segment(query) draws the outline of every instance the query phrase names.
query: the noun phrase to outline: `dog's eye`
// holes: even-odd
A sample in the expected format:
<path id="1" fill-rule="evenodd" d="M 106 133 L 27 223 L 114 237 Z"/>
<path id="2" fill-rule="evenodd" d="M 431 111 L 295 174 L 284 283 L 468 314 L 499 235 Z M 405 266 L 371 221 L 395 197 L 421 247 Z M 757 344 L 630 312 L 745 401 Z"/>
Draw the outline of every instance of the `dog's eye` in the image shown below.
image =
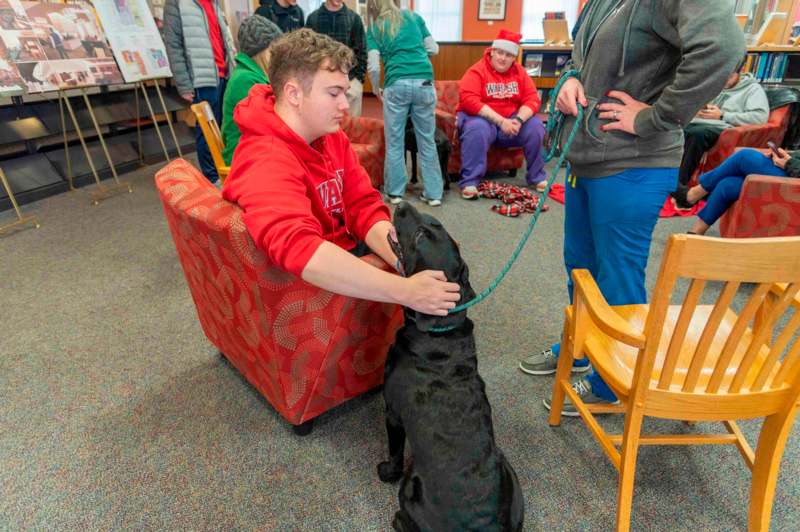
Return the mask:
<path id="1" fill-rule="evenodd" d="M 435 228 L 441 228 L 443 227 L 441 223 L 437 220 L 433 220 L 430 225 Z"/>

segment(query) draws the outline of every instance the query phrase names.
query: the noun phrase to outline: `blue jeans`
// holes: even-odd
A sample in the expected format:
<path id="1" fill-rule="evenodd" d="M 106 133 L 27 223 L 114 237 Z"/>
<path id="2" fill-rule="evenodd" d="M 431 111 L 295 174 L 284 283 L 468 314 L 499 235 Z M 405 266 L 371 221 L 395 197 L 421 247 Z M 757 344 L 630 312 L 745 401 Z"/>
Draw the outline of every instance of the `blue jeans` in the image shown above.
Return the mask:
<path id="1" fill-rule="evenodd" d="M 197 103 L 201 101 L 207 101 L 210 105 L 218 125 L 222 125 L 222 112 L 223 98 L 227 80 L 224 78 L 219 78 L 217 87 L 206 87 L 196 88 L 194 92 L 193 103 Z M 202 173 L 212 183 L 216 182 L 219 178 L 210 150 L 200 127 L 197 123 L 195 129 L 196 148 L 198 159 Z"/>
<path id="2" fill-rule="evenodd" d="M 759 174 L 782 177 L 786 176 L 786 172 L 774 164 L 770 158 L 755 150 L 748 149 L 736 152 L 715 169 L 700 176 L 699 180 L 700 184 L 708 193 L 707 202 L 703 209 L 698 212 L 698 217 L 709 226 L 713 225 L 739 197 L 746 176 L 750 174 Z"/>
<path id="3" fill-rule="evenodd" d="M 383 96 L 384 127 L 386 142 L 385 177 L 384 191 L 391 196 L 403 196 L 408 181 L 405 159 L 405 128 L 408 115 L 410 114 L 416 137 L 425 196 L 429 199 L 442 199 L 443 189 L 443 182 L 434 139 L 436 94 L 431 80 L 415 79 L 401 79 L 384 89 Z"/>
<path id="4" fill-rule="evenodd" d="M 669 193 L 677 186 L 678 168 L 636 168 L 602 178 L 576 178 L 574 186 L 567 184 L 565 195 L 564 256 L 570 303 L 573 299 L 572 269 L 589 269 L 609 305 L 646 304 L 645 273 L 653 231 L 661 209 Z M 595 371 L 588 376 L 594 395 L 613 402 L 617 398 Z"/>

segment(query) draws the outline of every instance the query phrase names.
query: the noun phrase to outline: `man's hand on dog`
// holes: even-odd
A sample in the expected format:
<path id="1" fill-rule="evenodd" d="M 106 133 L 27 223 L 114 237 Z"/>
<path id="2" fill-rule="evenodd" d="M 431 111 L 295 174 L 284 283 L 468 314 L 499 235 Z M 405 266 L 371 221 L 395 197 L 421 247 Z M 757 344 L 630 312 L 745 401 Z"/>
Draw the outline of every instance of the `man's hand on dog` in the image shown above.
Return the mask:
<path id="1" fill-rule="evenodd" d="M 426 314 L 441 316 L 446 316 L 449 310 L 455 307 L 460 298 L 460 287 L 457 283 L 447 282 L 445 274 L 441 271 L 426 270 L 407 278 L 408 293 L 403 296 L 403 304 L 416 311 Z"/>

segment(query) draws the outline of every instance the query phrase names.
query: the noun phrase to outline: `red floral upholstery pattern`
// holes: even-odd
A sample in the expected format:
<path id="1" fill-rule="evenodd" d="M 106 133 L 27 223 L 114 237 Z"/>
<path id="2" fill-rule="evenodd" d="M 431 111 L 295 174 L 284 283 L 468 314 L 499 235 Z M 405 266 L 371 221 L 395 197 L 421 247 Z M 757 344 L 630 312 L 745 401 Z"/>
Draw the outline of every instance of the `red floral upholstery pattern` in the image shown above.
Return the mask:
<path id="1" fill-rule="evenodd" d="M 767 124 L 739 126 L 723 130 L 714 146 L 707 152 L 693 175 L 691 182 L 696 185 L 699 175 L 714 169 L 732 154 L 737 147 L 765 148 L 770 140 L 780 147 L 788 127 L 790 116 L 790 105 L 786 104 L 770 111 Z"/>
<path id="2" fill-rule="evenodd" d="M 385 141 L 383 121 L 376 119 L 363 117 L 353 118 L 347 116 L 341 126 L 351 143 L 360 163 L 366 170 L 374 187 L 380 189 L 383 184 L 384 177 Z"/>
<path id="3" fill-rule="evenodd" d="M 456 126 L 456 112 L 459 102 L 459 81 L 455 80 L 434 81 L 437 97 L 436 126 L 446 134 L 452 145 L 452 149 L 448 165 L 448 174 L 458 174 L 461 169 L 460 144 L 458 132 Z M 521 168 L 524 158 L 522 149 L 516 148 L 506 149 L 493 147 L 488 151 L 487 164 L 487 170 L 511 170 Z"/>
<path id="4" fill-rule="evenodd" d="M 800 178 L 787 178 L 759 175 L 749 175 L 745 180 L 738 201 L 733 204 L 720 219 L 720 230 L 721 236 L 729 238 L 787 236 L 800 236 Z"/>
<path id="5" fill-rule="evenodd" d="M 382 383 L 386 355 L 402 320 L 401 307 L 345 297 L 322 290 L 269 264 L 246 230 L 239 207 L 222 199 L 221 194 L 188 162 L 178 158 L 158 172 L 155 179 L 170 230 L 195 304 L 202 328 L 207 337 L 288 422 L 300 424 Z M 373 254 L 364 259 L 376 266 L 390 268 Z"/>

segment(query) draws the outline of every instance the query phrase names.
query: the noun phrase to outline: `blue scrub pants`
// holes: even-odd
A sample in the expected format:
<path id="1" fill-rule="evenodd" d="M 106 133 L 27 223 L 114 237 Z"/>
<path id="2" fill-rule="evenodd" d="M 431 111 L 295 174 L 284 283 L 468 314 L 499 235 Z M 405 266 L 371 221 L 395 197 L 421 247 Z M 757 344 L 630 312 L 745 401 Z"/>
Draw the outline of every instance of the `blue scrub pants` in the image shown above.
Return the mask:
<path id="1" fill-rule="evenodd" d="M 571 275 L 572 269 L 588 269 L 596 281 L 602 293 L 610 305 L 646 304 L 645 273 L 653 230 L 668 194 L 677 187 L 678 168 L 635 168 L 602 178 L 574 178 L 574 185 L 567 182 L 565 199 L 564 259 L 570 303 L 573 297 L 573 285 Z M 594 395 L 614 402 L 617 398 L 595 371 L 588 376 Z M 560 347 L 557 343 L 552 350 L 557 354 Z M 579 361 L 576 365 L 585 364 L 589 361 Z"/>

